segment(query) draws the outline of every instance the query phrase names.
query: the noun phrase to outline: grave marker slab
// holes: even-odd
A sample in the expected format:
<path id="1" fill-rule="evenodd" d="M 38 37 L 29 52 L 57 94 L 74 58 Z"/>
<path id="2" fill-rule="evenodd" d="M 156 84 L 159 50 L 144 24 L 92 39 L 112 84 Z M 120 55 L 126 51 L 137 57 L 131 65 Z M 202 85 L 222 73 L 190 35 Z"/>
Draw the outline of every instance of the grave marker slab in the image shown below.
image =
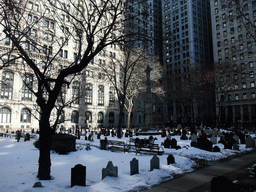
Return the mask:
<path id="1" fill-rule="evenodd" d="M 255 148 L 255 139 L 254 139 L 249 135 L 247 139 L 245 140 L 246 144 L 246 148 Z"/>
<path id="2" fill-rule="evenodd" d="M 135 158 L 133 158 L 131 162 L 130 160 L 130 175 L 139 174 L 139 164 L 137 159 Z"/>
<path id="3" fill-rule="evenodd" d="M 154 155 L 150 162 L 150 171 L 152 171 L 154 169 L 159 169 L 160 168 L 160 164 L 159 159 L 156 155 Z"/>
<path id="4" fill-rule="evenodd" d="M 107 165 L 107 167 L 102 169 L 102 181 L 106 176 L 117 177 L 118 177 L 118 168 L 116 165 L 114 168 L 112 161 L 109 161 Z"/>
<path id="5" fill-rule="evenodd" d="M 71 187 L 73 187 L 75 185 L 82 186 L 86 186 L 86 167 L 80 164 L 78 164 L 73 168 L 71 168 Z"/>
<path id="6" fill-rule="evenodd" d="M 173 155 L 170 154 L 167 159 L 167 165 L 174 164 L 175 163 L 175 159 Z"/>

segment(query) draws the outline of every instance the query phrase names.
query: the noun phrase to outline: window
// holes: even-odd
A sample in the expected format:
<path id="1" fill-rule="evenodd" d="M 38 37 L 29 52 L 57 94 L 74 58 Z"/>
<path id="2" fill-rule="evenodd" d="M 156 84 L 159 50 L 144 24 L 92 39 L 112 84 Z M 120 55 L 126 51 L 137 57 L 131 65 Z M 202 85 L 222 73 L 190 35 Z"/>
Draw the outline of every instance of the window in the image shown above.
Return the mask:
<path id="1" fill-rule="evenodd" d="M 242 83 L 242 88 L 246 88 L 247 87 L 245 82 Z"/>
<path id="2" fill-rule="evenodd" d="M 247 94 L 245 93 L 243 93 L 243 99 L 247 99 Z"/>
<path id="3" fill-rule="evenodd" d="M 239 100 L 239 94 L 235 94 L 235 100 Z"/>
<path id="4" fill-rule="evenodd" d="M 115 120 L 114 121 L 115 117 L 114 119 L 115 115 L 113 112 L 110 112 L 109 115 L 109 123 L 112 123 L 113 124 Z"/>
<path id="5" fill-rule="evenodd" d="M 251 92 L 251 98 L 254 99 L 256 98 L 256 96 L 255 92 Z"/>
<path id="6" fill-rule="evenodd" d="M 2 75 L 1 92 L 0 98 L 1 97 L 3 99 L 12 99 L 13 91 L 13 83 L 14 77 L 13 73 L 8 71 L 4 71 Z"/>
<path id="7" fill-rule="evenodd" d="M 68 57 L 68 51 L 65 50 L 64 53 L 64 58 L 67 59 Z"/>
<path id="8" fill-rule="evenodd" d="M 22 96 L 21 97 L 22 100 L 26 100 L 31 101 L 32 99 L 32 94 L 31 90 L 33 87 L 33 75 L 31 74 L 25 74 L 25 76 L 23 78 Z"/>
<path id="9" fill-rule="evenodd" d="M 75 123 L 78 124 L 79 122 L 79 113 L 76 111 L 72 111 L 71 119 L 71 123 Z"/>
<path id="10" fill-rule="evenodd" d="M 11 123 L 11 113 L 10 109 L 6 108 L 1 108 L 0 111 L 0 123 Z"/>
<path id="11" fill-rule="evenodd" d="M 74 100 L 74 104 L 79 104 L 80 89 L 80 83 L 78 81 L 74 81 L 72 85 L 72 99 Z"/>
<path id="12" fill-rule="evenodd" d="M 85 91 L 85 104 L 91 105 L 92 103 L 93 89 L 92 84 L 86 84 Z"/>
<path id="13" fill-rule="evenodd" d="M 65 118 L 65 114 L 63 110 L 62 112 L 61 110 L 60 115 L 58 119 L 58 123 L 64 123 Z"/>
<path id="14" fill-rule="evenodd" d="M 23 123 L 30 123 L 31 121 L 31 113 L 29 109 L 25 108 L 26 109 L 22 109 L 21 114 L 20 122 Z"/>
<path id="15" fill-rule="evenodd" d="M 254 71 L 250 71 L 249 73 L 249 77 L 252 78 L 254 77 Z"/>
<path id="16" fill-rule="evenodd" d="M 66 102 L 65 101 L 66 95 L 66 85 L 63 85 L 57 98 L 57 102 L 62 103 Z"/>
<path id="17" fill-rule="evenodd" d="M 85 118 L 86 124 L 88 123 L 92 123 L 92 116 L 91 112 L 87 111 L 85 114 L 85 116 L 86 120 Z"/>
<path id="18" fill-rule="evenodd" d="M 104 86 L 100 85 L 98 87 L 98 106 L 103 106 L 104 104 Z"/>
<path id="19" fill-rule="evenodd" d="M 110 87 L 109 96 L 109 106 L 111 107 L 115 106 L 115 91 L 114 87 Z"/>
<path id="20" fill-rule="evenodd" d="M 5 41 L 5 45 L 10 45 L 10 37 L 6 36 Z"/>
<path id="21" fill-rule="evenodd" d="M 227 26 L 226 22 L 223 22 L 223 28 L 226 28 Z"/>
<path id="22" fill-rule="evenodd" d="M 102 112 L 99 112 L 98 115 L 98 121 L 97 122 L 102 124 L 104 121 L 104 117 Z"/>
<path id="23" fill-rule="evenodd" d="M 253 88 L 255 87 L 255 82 L 253 81 L 251 82 L 250 83 L 250 87 Z"/>

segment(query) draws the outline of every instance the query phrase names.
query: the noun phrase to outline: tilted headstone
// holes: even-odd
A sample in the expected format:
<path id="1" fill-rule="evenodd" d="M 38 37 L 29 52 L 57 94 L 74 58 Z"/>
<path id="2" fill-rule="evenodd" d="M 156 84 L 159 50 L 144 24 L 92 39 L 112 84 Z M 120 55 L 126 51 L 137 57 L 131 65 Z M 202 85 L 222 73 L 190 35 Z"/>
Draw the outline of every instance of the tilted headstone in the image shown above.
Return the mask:
<path id="1" fill-rule="evenodd" d="M 246 148 L 255 148 L 255 138 L 254 140 L 251 136 L 247 136 L 249 137 L 245 140 L 246 144 Z"/>
<path id="2" fill-rule="evenodd" d="M 154 169 L 159 169 L 160 168 L 160 164 L 159 159 L 156 155 L 154 155 L 150 162 L 150 171 L 152 171 Z"/>
<path id="3" fill-rule="evenodd" d="M 167 165 L 174 164 L 175 163 L 175 159 L 173 155 L 170 154 L 167 159 Z"/>
<path id="4" fill-rule="evenodd" d="M 107 165 L 107 167 L 102 169 L 102 181 L 106 176 L 117 177 L 118 177 L 118 168 L 116 165 L 114 168 L 112 161 L 109 161 Z"/>
<path id="5" fill-rule="evenodd" d="M 133 158 L 131 162 L 130 160 L 130 175 L 139 174 L 139 164 L 137 159 L 135 158 Z"/>
<path id="6" fill-rule="evenodd" d="M 82 186 L 86 186 L 86 167 L 80 164 L 76 164 L 74 168 L 71 168 L 71 187 L 73 187 L 75 185 Z"/>

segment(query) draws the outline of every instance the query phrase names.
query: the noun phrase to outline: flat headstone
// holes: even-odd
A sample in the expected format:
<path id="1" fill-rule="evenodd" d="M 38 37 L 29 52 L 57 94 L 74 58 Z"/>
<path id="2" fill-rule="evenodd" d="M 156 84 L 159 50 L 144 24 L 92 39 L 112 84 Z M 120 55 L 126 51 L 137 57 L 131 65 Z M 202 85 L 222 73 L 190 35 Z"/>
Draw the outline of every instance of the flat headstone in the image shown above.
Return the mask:
<path id="1" fill-rule="evenodd" d="M 167 159 L 167 165 L 174 164 L 175 163 L 175 159 L 173 155 L 170 154 Z"/>
<path id="2" fill-rule="evenodd" d="M 41 182 L 35 182 L 33 186 L 33 188 L 42 188 L 43 187 Z"/>
<path id="3" fill-rule="evenodd" d="M 255 139 L 253 139 L 250 135 L 246 138 L 245 142 L 246 144 L 246 148 L 255 148 Z"/>
<path id="4" fill-rule="evenodd" d="M 118 168 L 116 165 L 114 168 L 112 161 L 109 161 L 107 165 L 107 167 L 102 169 L 102 181 L 106 176 L 117 177 L 118 177 Z"/>
<path id="5" fill-rule="evenodd" d="M 160 164 L 159 159 L 156 155 L 154 155 L 150 162 L 150 171 L 152 171 L 154 169 L 159 169 L 160 168 Z"/>
<path id="6" fill-rule="evenodd" d="M 86 167 L 80 164 L 76 164 L 74 168 L 71 168 L 71 187 L 73 187 L 75 185 L 82 186 L 86 186 Z"/>
<path id="7" fill-rule="evenodd" d="M 139 174 L 139 164 L 137 159 L 135 158 L 133 158 L 131 162 L 130 160 L 130 175 Z"/>

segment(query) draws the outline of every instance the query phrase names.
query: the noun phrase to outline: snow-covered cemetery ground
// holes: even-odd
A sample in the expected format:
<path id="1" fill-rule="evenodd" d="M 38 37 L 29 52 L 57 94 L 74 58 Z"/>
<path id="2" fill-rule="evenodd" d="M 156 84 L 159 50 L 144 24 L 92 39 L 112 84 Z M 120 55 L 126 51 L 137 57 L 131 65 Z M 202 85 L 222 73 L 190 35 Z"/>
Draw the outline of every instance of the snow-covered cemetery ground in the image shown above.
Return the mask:
<path id="1" fill-rule="evenodd" d="M 150 172 L 150 162 L 153 156 L 151 153 L 141 153 L 117 151 L 105 150 L 100 149 L 100 141 L 95 134 L 92 141 L 86 141 L 82 135 L 80 140 L 76 140 L 76 145 L 77 151 L 63 155 L 53 152 L 51 154 L 51 175 L 53 179 L 48 181 L 40 181 L 43 187 L 33 188 L 35 182 L 40 182 L 37 178 L 38 161 L 39 155 L 39 150 L 33 146 L 34 139 L 24 142 L 23 137 L 19 142 L 14 138 L 0 137 L 0 191 L 7 192 L 12 192 L 16 191 L 23 192 L 46 191 L 62 192 L 66 191 L 71 192 L 76 191 L 93 192 L 136 191 L 149 188 L 164 181 L 172 179 L 175 175 L 194 171 L 198 166 L 196 159 L 204 159 L 208 161 L 216 161 L 240 153 L 255 149 L 247 148 L 245 144 L 239 144 L 239 150 L 224 149 L 224 145 L 220 143 L 213 145 L 220 147 L 220 152 L 210 152 L 190 146 L 191 140 L 181 140 L 180 136 L 171 136 L 171 138 L 175 138 L 181 149 L 164 148 L 164 153 L 158 156 L 160 164 L 160 169 L 154 169 Z M 71 187 L 71 170 L 77 163 L 86 166 L 86 186 L 77 186 Z M 112 161 L 113 165 L 118 167 L 118 177 L 105 177 L 102 181 L 102 169 L 106 167 L 109 161 Z M 139 174 L 130 175 L 130 162 L 133 158 L 137 158 L 139 165 Z M 167 137 L 162 138 L 161 135 L 154 135 L 157 139 L 154 143 L 161 145 Z M 171 153 L 175 159 L 174 164 L 167 165 L 167 158 Z M 130 138 L 126 137 L 119 139 L 115 137 L 108 136 L 108 140 L 120 140 L 128 142 Z M 90 150 L 86 150 L 86 143 L 90 143 Z M 138 136 L 140 138 L 147 138 L 150 136 Z M 106 136 L 101 136 L 102 140 Z M 250 136 L 255 137 L 254 133 Z M 218 135 L 218 142 L 220 138 Z"/>

